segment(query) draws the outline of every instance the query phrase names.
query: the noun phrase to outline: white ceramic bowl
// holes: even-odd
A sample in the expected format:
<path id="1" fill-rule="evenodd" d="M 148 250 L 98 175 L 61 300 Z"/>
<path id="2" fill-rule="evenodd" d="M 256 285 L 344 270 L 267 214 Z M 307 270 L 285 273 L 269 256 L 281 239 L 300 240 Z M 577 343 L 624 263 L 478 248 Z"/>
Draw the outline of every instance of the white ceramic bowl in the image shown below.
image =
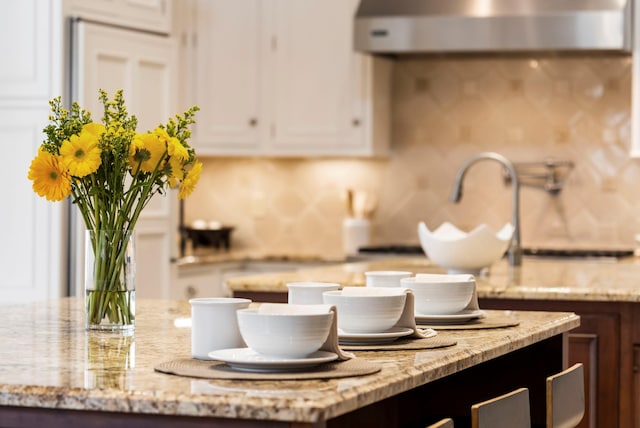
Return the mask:
<path id="1" fill-rule="evenodd" d="M 322 304 L 323 300 L 322 293 L 326 291 L 337 290 L 340 288 L 340 284 L 328 282 L 294 282 L 290 283 L 287 283 L 288 293 L 288 304 Z"/>
<path id="2" fill-rule="evenodd" d="M 305 357 L 319 349 L 326 340 L 329 334 L 333 319 L 333 313 L 260 313 L 257 308 L 237 310 L 238 326 L 242 337 L 249 347 L 260 354 L 270 357 L 292 359 Z"/>
<path id="3" fill-rule="evenodd" d="M 428 275 L 428 278 L 419 278 L 415 277 L 402 279 L 402 286 L 411 289 L 415 297 L 415 315 L 450 315 L 455 314 L 463 310 L 471 301 L 475 288 L 475 281 L 472 275 L 461 275 Z"/>
<path id="4" fill-rule="evenodd" d="M 367 287 L 400 287 L 400 279 L 412 276 L 412 272 L 406 271 L 369 271 L 365 272 L 366 284 Z"/>
<path id="5" fill-rule="evenodd" d="M 344 290 L 323 292 L 324 303 L 336 306 L 337 310 L 338 327 L 348 333 L 378 333 L 386 331 L 393 327 L 398 321 L 403 311 L 407 294 L 399 288 L 379 288 L 359 287 L 364 289 L 375 290 L 377 294 L 357 295 L 345 294 Z"/>
<path id="6" fill-rule="evenodd" d="M 509 246 L 513 233 L 513 227 L 509 222 L 497 233 L 493 232 L 487 225 L 483 224 L 477 227 L 468 233 L 463 232 L 450 223 L 446 222 L 441 225 L 433 232 L 429 230 L 424 222 L 420 222 L 418 226 L 418 235 L 423 250 L 429 259 L 438 265 L 448 270 L 449 273 L 466 273 L 477 274 L 483 269 L 503 257 Z"/>

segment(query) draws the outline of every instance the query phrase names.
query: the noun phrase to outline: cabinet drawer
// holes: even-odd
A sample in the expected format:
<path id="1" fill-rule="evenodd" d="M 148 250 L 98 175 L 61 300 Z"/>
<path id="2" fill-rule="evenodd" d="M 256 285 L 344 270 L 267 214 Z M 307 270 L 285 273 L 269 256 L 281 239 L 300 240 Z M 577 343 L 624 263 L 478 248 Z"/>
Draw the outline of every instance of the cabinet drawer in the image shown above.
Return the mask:
<path id="1" fill-rule="evenodd" d="M 226 296 L 219 270 L 211 266 L 181 266 L 178 270 L 178 277 L 175 286 L 171 288 L 171 298 L 183 300 L 198 297 L 221 297 Z"/>

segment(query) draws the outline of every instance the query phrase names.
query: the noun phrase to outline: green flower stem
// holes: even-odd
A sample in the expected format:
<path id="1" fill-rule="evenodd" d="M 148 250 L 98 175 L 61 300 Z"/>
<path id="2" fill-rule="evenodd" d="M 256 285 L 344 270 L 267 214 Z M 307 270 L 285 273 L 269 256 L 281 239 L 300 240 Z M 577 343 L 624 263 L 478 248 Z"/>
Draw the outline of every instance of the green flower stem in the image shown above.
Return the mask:
<path id="1" fill-rule="evenodd" d="M 94 248 L 95 260 L 94 273 L 95 289 L 88 292 L 87 301 L 88 322 L 92 324 L 100 324 L 103 319 L 107 318 L 111 324 L 131 324 L 134 318 L 132 311 L 131 293 L 127 289 L 127 271 L 123 272 L 127 250 L 128 241 L 131 237 L 131 232 L 127 230 L 102 230 L 100 231 L 89 231 L 92 247 Z"/>

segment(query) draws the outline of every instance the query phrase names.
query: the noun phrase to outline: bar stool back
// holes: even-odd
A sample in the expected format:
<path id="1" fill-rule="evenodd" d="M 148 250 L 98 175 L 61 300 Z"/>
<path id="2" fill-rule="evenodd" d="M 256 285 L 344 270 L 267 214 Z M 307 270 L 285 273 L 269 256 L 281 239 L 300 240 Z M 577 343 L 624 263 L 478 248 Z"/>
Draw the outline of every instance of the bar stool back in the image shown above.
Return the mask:
<path id="1" fill-rule="evenodd" d="M 446 418 L 428 426 L 427 428 L 454 428 L 454 423 L 453 419 L 449 418 Z"/>
<path id="2" fill-rule="evenodd" d="M 513 391 L 486 401 L 472 405 L 471 411 L 472 421 L 472 428 L 531 428 L 529 396 L 529 392 L 528 388 L 520 388 Z"/>
<path id="3" fill-rule="evenodd" d="M 584 416 L 585 410 L 584 369 L 582 363 L 577 363 L 571 367 L 557 374 L 548 377 L 546 383 L 546 424 L 547 428 L 574 428 L 580 423 Z"/>

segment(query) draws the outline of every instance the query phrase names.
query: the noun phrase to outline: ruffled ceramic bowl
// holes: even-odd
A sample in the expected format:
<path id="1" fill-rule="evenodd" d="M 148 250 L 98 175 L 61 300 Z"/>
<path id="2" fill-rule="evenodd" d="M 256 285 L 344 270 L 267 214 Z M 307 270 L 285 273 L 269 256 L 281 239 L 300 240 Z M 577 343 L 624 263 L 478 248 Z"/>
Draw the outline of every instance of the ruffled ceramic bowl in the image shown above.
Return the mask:
<path id="1" fill-rule="evenodd" d="M 503 257 L 509 246 L 514 229 L 509 222 L 496 233 L 485 224 L 480 225 L 468 233 L 462 231 L 450 223 L 446 222 L 442 224 L 434 231 L 430 231 L 424 222 L 420 222 L 418 226 L 418 233 L 422 249 L 430 260 L 443 268 L 447 269 L 449 273 L 462 273 L 479 274 L 481 270 Z"/>

